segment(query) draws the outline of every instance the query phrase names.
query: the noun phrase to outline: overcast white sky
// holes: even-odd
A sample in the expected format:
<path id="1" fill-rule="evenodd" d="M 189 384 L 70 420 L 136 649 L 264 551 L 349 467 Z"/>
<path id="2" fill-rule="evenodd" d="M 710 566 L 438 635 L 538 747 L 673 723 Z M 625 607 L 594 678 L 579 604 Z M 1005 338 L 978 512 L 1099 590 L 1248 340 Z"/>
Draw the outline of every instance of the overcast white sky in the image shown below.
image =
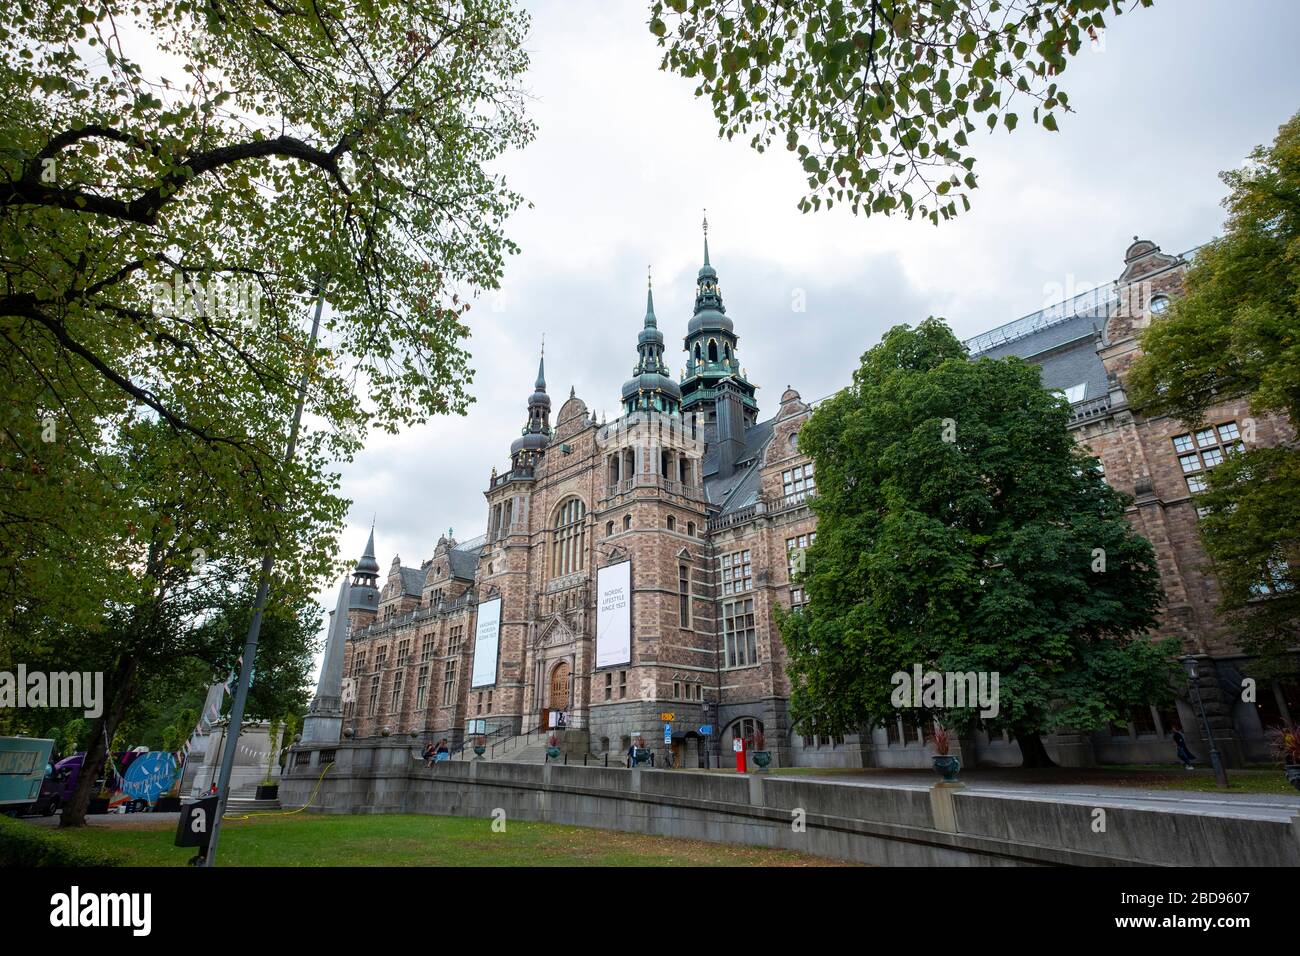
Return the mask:
<path id="1" fill-rule="evenodd" d="M 534 206 L 517 214 L 507 230 L 523 249 L 508 265 L 501 298 L 471 311 L 475 403 L 465 418 L 439 419 L 397 435 L 373 434 L 356 461 L 343 469 L 343 493 L 354 502 L 342 541 L 342 557 L 359 557 L 374 514 L 379 562 L 385 573 L 395 552 L 411 567 L 431 556 L 437 537 L 451 527 L 461 541 L 484 531 L 489 470 L 508 468 L 508 447 L 525 421 L 542 331 L 546 333 L 547 383 L 556 411 L 572 386 L 590 407 L 616 415 L 619 388 L 635 363 L 635 339 L 643 314 L 646 265 L 654 267 L 656 310 L 677 369 L 701 253 L 701 209 L 709 209 L 711 257 L 740 339 L 738 353 L 768 415 L 787 384 L 812 401 L 845 385 L 860 356 L 892 325 L 941 314 L 963 338 L 1037 310 L 1075 287 L 1112 280 L 1135 233 L 1177 253 L 1217 235 L 1223 219 L 1220 170 L 1236 166 L 1300 107 L 1295 41 L 1300 35 L 1300 4 L 1290 0 L 1165 0 L 1112 21 L 1101 52 L 1083 51 L 1062 78 L 1076 112 L 1061 117 L 1058 134 L 1031 125 L 974 139 L 980 183 L 970 213 L 944 225 L 796 211 L 805 182 L 792 154 L 781 149 L 762 155 L 719 138 L 709 103 L 693 98 L 693 82 L 658 70 L 661 53 L 647 29 L 647 0 L 531 0 L 530 88 L 539 134 L 533 145 L 503 163 L 512 183 Z M 806 312 L 790 308 L 796 289 L 806 295 Z"/>

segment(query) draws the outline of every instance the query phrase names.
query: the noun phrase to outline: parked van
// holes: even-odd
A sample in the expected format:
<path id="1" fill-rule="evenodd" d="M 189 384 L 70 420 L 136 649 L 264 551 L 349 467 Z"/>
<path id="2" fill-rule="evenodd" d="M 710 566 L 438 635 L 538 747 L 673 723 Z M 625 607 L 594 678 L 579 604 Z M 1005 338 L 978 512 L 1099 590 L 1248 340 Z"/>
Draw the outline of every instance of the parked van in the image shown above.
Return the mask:
<path id="1" fill-rule="evenodd" d="M 51 739 L 20 737 L 0 737 L 0 811 L 14 815 L 29 812 L 40 799 L 44 781 L 48 778 L 51 770 L 49 759 L 55 742 Z"/>
<path id="2" fill-rule="evenodd" d="M 71 802 L 80 774 L 85 752 L 79 752 L 54 763 L 41 786 L 39 795 L 27 812 L 43 815 L 55 815 Z M 116 793 L 120 788 L 120 779 L 110 766 L 106 764 L 104 777 L 94 791 L 105 790 L 120 798 L 115 802 L 120 803 L 126 800 Z M 112 764 L 125 773 L 127 767 L 139 754 L 133 751 L 113 754 Z"/>

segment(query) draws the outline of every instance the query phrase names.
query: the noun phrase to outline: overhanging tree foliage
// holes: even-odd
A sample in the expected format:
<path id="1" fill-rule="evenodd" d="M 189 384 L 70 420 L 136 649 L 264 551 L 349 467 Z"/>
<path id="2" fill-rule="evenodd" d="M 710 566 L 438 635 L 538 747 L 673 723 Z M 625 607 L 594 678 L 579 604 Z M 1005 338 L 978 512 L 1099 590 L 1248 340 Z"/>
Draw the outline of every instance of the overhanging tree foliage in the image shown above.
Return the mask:
<path id="1" fill-rule="evenodd" d="M 1038 734 L 1058 728 L 1097 729 L 1139 704 L 1168 697 L 1173 648 L 1150 641 L 1160 595 L 1152 548 L 1124 519 L 1125 498 L 1103 482 L 1095 460 L 1077 448 L 1069 432 L 1067 403 L 1041 388 L 1038 368 L 1017 358 L 968 360 L 964 348 L 943 322 L 930 318 L 914 329 L 898 325 L 864 356 L 851 386 L 819 406 L 800 432 L 800 446 L 815 462 L 818 535 L 806 556 L 807 607 L 778 617 L 790 657 L 795 721 L 831 733 L 857 732 L 864 723 L 895 720 L 892 674 L 922 670 L 999 673 L 999 713 L 988 725 L 1013 731 L 1029 766 L 1048 762 Z M 964 730 L 976 725 L 978 708 L 936 708 L 921 715 Z"/>
<path id="2" fill-rule="evenodd" d="M 661 67 L 699 81 L 696 94 L 709 98 L 724 136 L 749 135 L 751 146 L 762 152 L 777 139 L 797 155 L 808 178 L 809 193 L 799 202 L 802 212 L 842 203 L 864 213 L 919 215 L 937 223 L 970 208 L 969 192 L 978 186 L 969 135 L 1002 127 L 1011 132 L 1026 117 L 1055 132 L 1058 114 L 1070 111 L 1069 96 L 1056 79 L 1085 44 L 1101 41 L 1106 17 L 1154 0 L 828 0 L 654 0 L 649 28 L 667 48 Z"/>
<path id="3" fill-rule="evenodd" d="M 1300 113 L 1282 126 L 1272 146 L 1256 148 L 1247 167 L 1221 174 L 1231 192 L 1224 202 L 1229 212 L 1224 236 L 1201 248 L 1186 276 L 1185 294 L 1141 334 L 1142 355 L 1132 365 L 1127 380 L 1131 401 L 1149 414 L 1172 413 L 1194 427 L 1204 424 L 1208 409 L 1231 397 L 1248 396 L 1253 414 L 1280 413 L 1289 417 L 1292 430 L 1300 418 Z M 1241 633 L 1244 649 L 1261 656 L 1257 674 L 1294 670 L 1286 656 L 1300 644 L 1300 450 L 1292 440 L 1274 448 L 1254 445 L 1255 429 L 1245 429 L 1245 447 L 1208 474 L 1208 490 L 1196 503 L 1209 511 L 1199 526 L 1223 593 L 1221 608 Z"/>
<path id="4" fill-rule="evenodd" d="M 0 560 L 6 619 L 41 602 L 65 620 L 95 621 L 104 597 L 69 588 L 61 542 L 86 539 L 97 565 L 119 547 L 127 516 L 98 463 L 133 419 L 163 421 L 175 434 L 176 466 L 207 475 L 213 492 L 247 515 L 252 541 L 285 543 L 276 563 L 298 576 L 326 572 L 344 509 L 328 466 L 355 453 L 368 427 L 391 429 L 467 406 L 466 296 L 497 284 L 510 243 L 502 234 L 503 220 L 521 201 L 488 166 L 506 149 L 530 140 L 517 83 L 527 62 L 519 43 L 527 22 L 508 0 L 229 1 L 115 0 L 90 6 L 37 0 L 0 10 L 0 371 L 5 400 L 0 446 L 0 522 L 13 543 Z M 296 463 L 283 464 L 285 433 L 303 363 L 312 364 L 305 431 Z M 317 282 L 324 282 L 330 306 L 317 354 L 304 355 L 304 321 Z M 294 502 L 318 513 L 317 533 L 304 539 L 293 529 Z"/>

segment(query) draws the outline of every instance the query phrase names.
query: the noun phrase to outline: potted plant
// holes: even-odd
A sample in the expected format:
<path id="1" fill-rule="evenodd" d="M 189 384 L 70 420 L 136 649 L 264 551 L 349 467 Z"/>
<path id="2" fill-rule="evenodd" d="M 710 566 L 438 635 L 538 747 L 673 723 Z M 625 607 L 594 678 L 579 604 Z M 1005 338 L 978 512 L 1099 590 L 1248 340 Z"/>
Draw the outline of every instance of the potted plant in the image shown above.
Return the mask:
<path id="1" fill-rule="evenodd" d="M 934 747 L 933 764 L 935 770 L 942 775 L 942 782 L 952 783 L 957 781 L 957 776 L 961 768 L 961 762 L 960 757 L 949 753 L 952 741 L 950 732 L 944 728 L 939 727 L 930 735 L 929 740 Z"/>
<path id="2" fill-rule="evenodd" d="M 479 734 L 474 737 L 473 751 L 476 755 L 476 759 L 483 759 L 487 749 L 486 744 L 486 739 L 485 735 Z"/>
<path id="3" fill-rule="evenodd" d="M 561 752 L 558 743 L 557 735 L 551 734 L 548 738 L 548 744 L 546 754 L 548 760 L 558 758 Z"/>
<path id="4" fill-rule="evenodd" d="M 274 800 L 278 798 L 278 785 L 273 776 L 278 754 L 278 746 L 281 726 L 279 719 L 272 719 L 268 728 L 268 760 L 266 777 L 261 784 L 257 786 L 255 796 L 257 800 Z"/>
<path id="5" fill-rule="evenodd" d="M 771 752 L 766 749 L 764 732 L 760 729 L 756 729 L 754 736 L 753 747 L 750 757 L 755 765 L 759 768 L 759 771 L 765 771 L 770 764 L 772 757 Z"/>
<path id="6" fill-rule="evenodd" d="M 1300 790 L 1300 726 L 1289 720 L 1283 724 L 1272 728 L 1267 732 L 1272 754 L 1282 761 L 1287 779 L 1296 789 Z"/>

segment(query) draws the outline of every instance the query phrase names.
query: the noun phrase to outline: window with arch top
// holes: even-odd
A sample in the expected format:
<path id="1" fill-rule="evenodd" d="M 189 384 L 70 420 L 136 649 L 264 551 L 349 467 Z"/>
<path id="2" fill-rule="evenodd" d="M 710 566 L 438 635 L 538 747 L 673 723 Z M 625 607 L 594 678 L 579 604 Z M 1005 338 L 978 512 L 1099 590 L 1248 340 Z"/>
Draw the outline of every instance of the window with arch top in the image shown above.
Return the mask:
<path id="1" fill-rule="evenodd" d="M 581 499 L 571 498 L 561 504 L 556 513 L 556 519 L 554 523 L 554 535 L 552 569 L 552 577 L 558 577 L 582 570 L 585 566 L 585 506 Z"/>

